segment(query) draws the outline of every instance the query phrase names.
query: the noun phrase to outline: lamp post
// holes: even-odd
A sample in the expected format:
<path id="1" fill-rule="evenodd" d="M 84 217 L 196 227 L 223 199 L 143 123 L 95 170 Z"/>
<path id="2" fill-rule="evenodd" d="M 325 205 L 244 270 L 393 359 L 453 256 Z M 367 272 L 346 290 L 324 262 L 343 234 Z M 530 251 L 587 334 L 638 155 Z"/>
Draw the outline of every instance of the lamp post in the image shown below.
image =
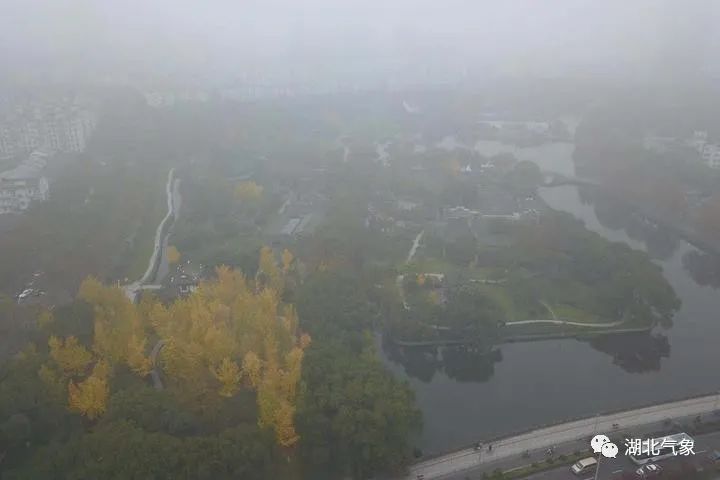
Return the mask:
<path id="1" fill-rule="evenodd" d="M 596 434 L 598 433 L 597 429 L 600 415 L 598 412 L 595 417 L 595 420 L 593 429 L 593 433 Z"/>
<path id="2" fill-rule="evenodd" d="M 600 463 L 602 455 L 601 453 L 598 453 L 597 457 L 596 472 L 595 470 L 594 480 L 597 480 L 598 478 L 599 473 L 600 469 Z"/>

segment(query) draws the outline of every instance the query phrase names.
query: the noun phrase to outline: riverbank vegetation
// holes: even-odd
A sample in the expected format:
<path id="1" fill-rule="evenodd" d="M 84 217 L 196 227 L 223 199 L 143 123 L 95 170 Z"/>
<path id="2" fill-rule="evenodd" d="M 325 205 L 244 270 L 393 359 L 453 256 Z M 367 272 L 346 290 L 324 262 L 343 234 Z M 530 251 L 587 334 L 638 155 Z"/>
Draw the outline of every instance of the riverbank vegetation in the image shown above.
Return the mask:
<path id="1" fill-rule="evenodd" d="M 717 137 L 717 109 L 696 97 L 697 92 L 683 92 L 673 106 L 657 104 L 643 95 L 633 99 L 618 98 L 604 106 L 592 109 L 579 125 L 576 134 L 574 160 L 579 175 L 592 178 L 599 183 L 608 195 L 636 208 L 654 222 L 670 227 L 696 242 L 701 242 L 714 249 L 720 249 L 720 239 L 714 226 L 718 224 L 717 201 L 720 170 L 710 167 L 693 141 L 694 134 L 706 135 L 705 141 L 711 144 Z"/>

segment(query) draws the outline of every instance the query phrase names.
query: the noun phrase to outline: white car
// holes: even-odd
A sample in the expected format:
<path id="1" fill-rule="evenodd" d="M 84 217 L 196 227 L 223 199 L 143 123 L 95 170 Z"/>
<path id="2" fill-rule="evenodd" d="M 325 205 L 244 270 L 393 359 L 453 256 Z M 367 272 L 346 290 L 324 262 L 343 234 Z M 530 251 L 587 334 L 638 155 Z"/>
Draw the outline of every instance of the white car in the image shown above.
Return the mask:
<path id="1" fill-rule="evenodd" d="M 662 473 L 662 468 L 658 465 L 653 463 L 649 463 L 641 467 L 636 470 L 636 475 L 640 478 L 654 478 L 658 476 Z"/>
<path id="2" fill-rule="evenodd" d="M 572 464 L 571 471 L 576 475 L 581 475 L 594 470 L 597 466 L 597 459 L 593 457 L 589 457 L 584 459 L 580 460 L 573 465 Z"/>
<path id="3" fill-rule="evenodd" d="M 18 298 L 19 300 L 24 299 L 28 297 L 33 294 L 33 289 L 28 288 L 28 289 L 23 290 L 18 296 Z"/>

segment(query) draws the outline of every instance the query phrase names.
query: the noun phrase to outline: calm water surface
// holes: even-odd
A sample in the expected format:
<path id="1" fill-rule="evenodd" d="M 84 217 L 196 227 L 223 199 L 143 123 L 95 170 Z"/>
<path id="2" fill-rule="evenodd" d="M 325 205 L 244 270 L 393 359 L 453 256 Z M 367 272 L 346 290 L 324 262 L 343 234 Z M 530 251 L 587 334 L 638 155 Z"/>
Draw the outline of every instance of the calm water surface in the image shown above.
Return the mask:
<path id="1" fill-rule="evenodd" d="M 420 444 L 426 453 L 446 451 L 484 439 L 576 417 L 718 391 L 720 384 L 717 368 L 720 358 L 720 289 L 707 284 L 707 276 L 692 270 L 694 266 L 708 264 L 710 259 L 685 242 L 675 238 L 607 199 L 571 186 L 542 189 L 541 195 L 551 207 L 571 213 L 585 222 L 587 227 L 612 241 L 618 241 L 648 252 L 675 289 L 683 304 L 671 328 L 644 335 L 625 336 L 591 342 L 563 340 L 504 345 L 490 358 L 477 355 L 470 351 L 403 351 L 387 346 L 381 350 L 383 357 L 393 372 L 410 382 L 424 416 L 424 429 Z M 522 159 L 536 162 L 544 169 L 566 174 L 574 173 L 571 144 L 553 144 L 529 148 L 515 148 L 492 142 L 479 142 L 475 147 L 480 153 L 491 154 L 507 150 Z"/>

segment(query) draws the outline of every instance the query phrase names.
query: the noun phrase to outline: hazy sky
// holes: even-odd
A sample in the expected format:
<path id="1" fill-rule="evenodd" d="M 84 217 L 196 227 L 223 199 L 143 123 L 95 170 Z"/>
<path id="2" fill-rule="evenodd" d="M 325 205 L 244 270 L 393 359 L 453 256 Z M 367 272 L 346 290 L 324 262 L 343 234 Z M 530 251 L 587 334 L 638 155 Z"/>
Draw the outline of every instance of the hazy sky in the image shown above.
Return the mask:
<path id="1" fill-rule="evenodd" d="M 4 0 L 0 21 L 0 53 L 10 66 L 9 75 L 26 70 L 58 69 L 75 75 L 109 73 L 116 75 L 150 73 L 206 76 L 282 74 L 284 65 L 295 75 L 300 69 L 330 71 L 373 69 L 373 65 L 397 68 L 455 63 L 476 71 L 552 74 L 573 71 L 618 71 L 653 68 L 685 68 L 719 56 L 720 1 L 708 0 L 323 0 Z"/>

